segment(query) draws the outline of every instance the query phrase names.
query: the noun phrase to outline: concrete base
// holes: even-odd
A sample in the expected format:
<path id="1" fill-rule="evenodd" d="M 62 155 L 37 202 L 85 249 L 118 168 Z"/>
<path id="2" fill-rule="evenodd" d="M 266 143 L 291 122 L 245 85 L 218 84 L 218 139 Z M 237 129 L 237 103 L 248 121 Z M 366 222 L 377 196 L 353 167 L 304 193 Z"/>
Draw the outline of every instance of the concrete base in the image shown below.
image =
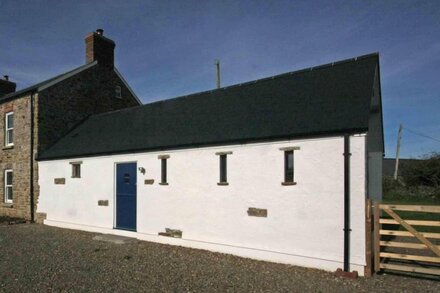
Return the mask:
<path id="1" fill-rule="evenodd" d="M 125 244 L 125 243 L 134 241 L 135 239 L 128 237 L 121 236 L 117 235 L 109 234 L 100 234 L 102 235 L 97 235 L 93 237 L 93 240 L 108 242 L 116 244 Z"/>

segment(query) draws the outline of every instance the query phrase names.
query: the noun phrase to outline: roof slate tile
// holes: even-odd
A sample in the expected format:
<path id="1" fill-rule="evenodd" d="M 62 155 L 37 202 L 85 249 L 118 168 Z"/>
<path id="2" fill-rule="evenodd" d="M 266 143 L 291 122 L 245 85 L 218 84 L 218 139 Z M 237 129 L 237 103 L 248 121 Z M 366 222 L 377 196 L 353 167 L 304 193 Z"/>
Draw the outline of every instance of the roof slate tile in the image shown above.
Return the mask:
<path id="1" fill-rule="evenodd" d="M 43 160 L 156 150 L 236 143 L 242 143 L 262 140 L 291 138 L 349 132 L 363 132 L 368 130 L 369 113 L 375 75 L 378 65 L 378 53 L 304 70 L 289 73 L 219 89 L 152 103 L 137 107 L 91 116 L 52 147 L 39 156 L 39 160 Z"/>

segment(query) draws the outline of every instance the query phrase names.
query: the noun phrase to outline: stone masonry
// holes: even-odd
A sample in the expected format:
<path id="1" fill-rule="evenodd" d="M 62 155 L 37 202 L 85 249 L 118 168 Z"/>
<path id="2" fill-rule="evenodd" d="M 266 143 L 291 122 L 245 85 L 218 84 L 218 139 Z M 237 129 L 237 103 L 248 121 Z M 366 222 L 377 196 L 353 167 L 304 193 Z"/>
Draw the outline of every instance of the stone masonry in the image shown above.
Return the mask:
<path id="1" fill-rule="evenodd" d="M 38 163 L 35 159 L 38 154 L 54 144 L 57 140 L 90 115 L 139 105 L 137 100 L 119 77 L 111 65 L 101 63 L 98 59 L 98 63 L 80 72 L 45 89 L 33 94 L 33 125 L 33 152 L 31 156 L 31 93 L 27 92 L 19 96 L 4 100 L 0 99 L 0 131 L 3 132 L 0 136 L 0 216 L 17 217 L 27 219 L 31 218 L 30 196 L 31 180 L 31 157 L 33 162 L 34 210 L 37 204 L 39 191 L 38 184 Z M 5 114 L 14 111 L 14 146 L 5 148 Z M 6 169 L 13 169 L 13 204 L 5 204 L 5 182 L 4 173 Z M 115 96 L 115 89 L 118 85 L 121 89 L 121 98 Z M 39 219 L 43 215 L 35 215 L 35 219 Z"/>
<path id="2" fill-rule="evenodd" d="M 31 129 L 30 124 L 30 95 L 26 95 L 18 99 L 0 104 L 1 119 L 0 120 L 0 128 L 4 133 L 5 125 L 5 114 L 12 111 L 14 112 L 14 147 L 5 147 L 5 134 L 0 135 L 0 179 L 0 194 L 1 198 L 0 209 L 0 216 L 4 216 L 24 218 L 29 218 L 30 208 L 30 188 L 30 153 L 31 149 L 30 144 L 30 133 Z M 5 182 L 5 169 L 13 169 L 13 203 L 9 204 L 5 203 L 5 190 L 4 186 Z"/>
<path id="3" fill-rule="evenodd" d="M 83 72 L 74 76 L 39 93 L 38 106 L 38 152 L 43 151 L 54 143 L 61 137 L 65 135 L 70 129 L 92 114 L 101 113 L 139 105 L 135 99 L 116 74 L 113 69 L 98 64 Z M 115 87 L 120 85 L 122 92 L 122 99 L 115 98 Z"/>

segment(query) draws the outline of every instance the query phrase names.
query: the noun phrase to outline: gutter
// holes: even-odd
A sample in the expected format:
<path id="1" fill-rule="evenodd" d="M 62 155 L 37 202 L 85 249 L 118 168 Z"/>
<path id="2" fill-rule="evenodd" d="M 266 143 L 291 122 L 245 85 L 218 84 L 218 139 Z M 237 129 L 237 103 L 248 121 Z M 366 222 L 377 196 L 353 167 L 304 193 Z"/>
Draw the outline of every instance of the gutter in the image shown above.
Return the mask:
<path id="1" fill-rule="evenodd" d="M 258 143 L 283 141 L 286 140 L 295 140 L 310 139 L 325 138 L 340 137 L 347 133 L 356 134 L 362 134 L 367 132 L 368 128 L 357 128 L 355 129 L 348 129 L 339 131 L 317 132 L 311 135 L 306 134 L 277 136 L 257 138 L 237 139 L 217 141 L 218 142 L 192 143 L 168 146 L 162 146 L 142 148 L 138 148 L 118 150 L 112 150 L 97 152 L 82 153 L 58 155 L 52 155 L 46 156 L 46 151 L 43 152 L 36 157 L 36 161 L 49 161 L 69 159 L 103 156 L 116 155 L 133 154 L 149 152 L 166 151 L 171 151 L 195 148 L 214 147 L 219 146 L 238 145 Z M 82 122 L 86 122 L 87 118 L 76 126 L 72 128 L 69 132 L 46 150 L 49 150 L 72 132 L 78 128 Z M 90 115 L 93 116 L 100 115 L 105 113 Z"/>

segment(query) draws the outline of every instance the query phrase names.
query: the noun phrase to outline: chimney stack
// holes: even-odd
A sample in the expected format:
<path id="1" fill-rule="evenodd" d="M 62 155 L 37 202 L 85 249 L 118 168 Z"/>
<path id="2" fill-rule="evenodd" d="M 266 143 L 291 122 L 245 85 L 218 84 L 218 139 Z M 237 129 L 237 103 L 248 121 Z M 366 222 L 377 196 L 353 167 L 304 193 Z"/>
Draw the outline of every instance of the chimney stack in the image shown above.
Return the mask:
<path id="1" fill-rule="evenodd" d="M 86 63 L 90 63 L 96 61 L 100 64 L 106 66 L 110 68 L 114 68 L 114 52 L 115 44 L 113 40 L 104 37 L 104 29 L 97 29 L 96 32 L 89 33 L 85 38 L 86 50 Z"/>
<path id="2" fill-rule="evenodd" d="M 9 77 L 8 75 L 4 75 L 4 79 L 0 79 L 0 96 L 6 95 L 12 93 L 14 93 L 16 90 L 16 83 L 9 81 Z"/>

